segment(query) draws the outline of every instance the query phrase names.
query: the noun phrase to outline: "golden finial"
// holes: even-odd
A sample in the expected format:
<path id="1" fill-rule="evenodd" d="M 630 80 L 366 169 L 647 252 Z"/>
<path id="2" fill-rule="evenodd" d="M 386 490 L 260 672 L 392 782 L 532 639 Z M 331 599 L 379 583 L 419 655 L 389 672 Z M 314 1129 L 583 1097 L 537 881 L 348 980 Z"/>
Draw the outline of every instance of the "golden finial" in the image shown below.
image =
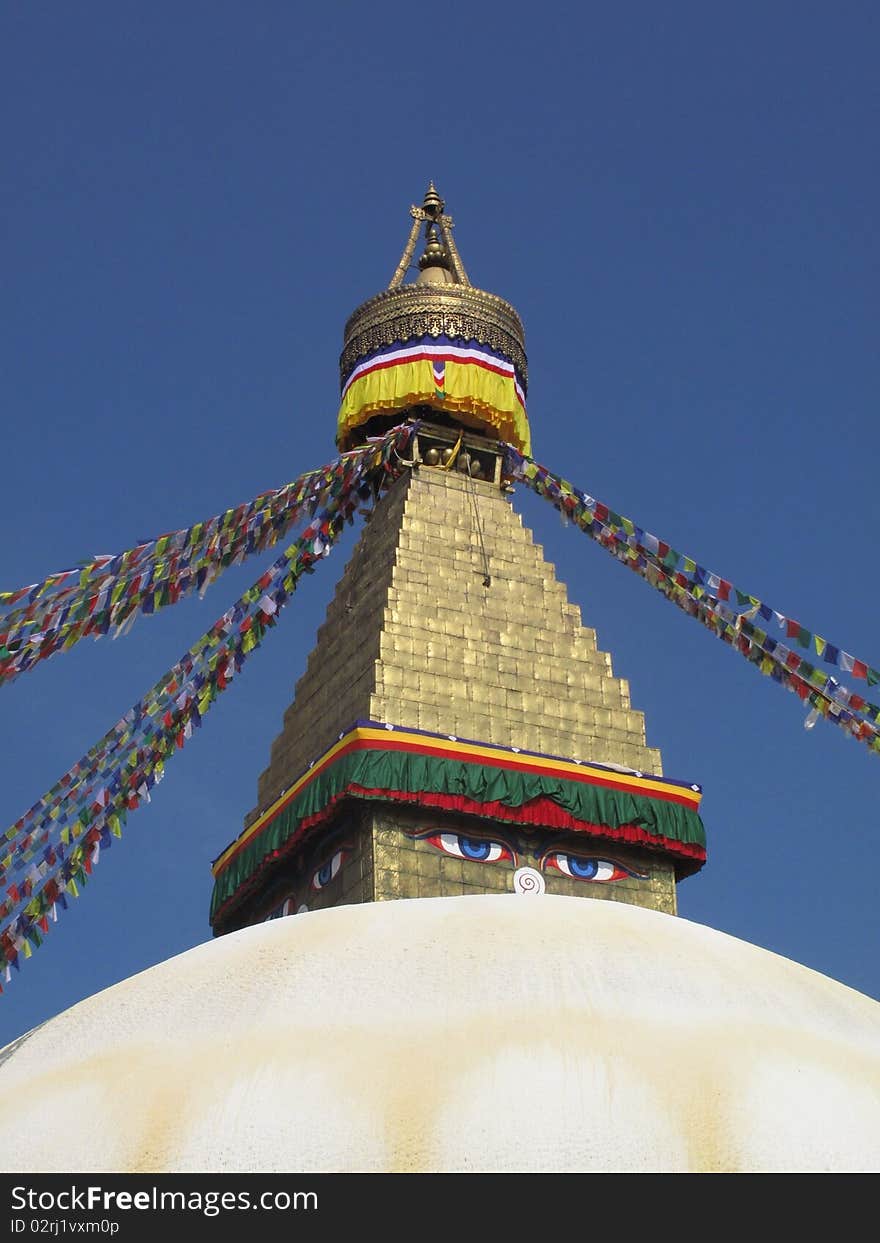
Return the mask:
<path id="1" fill-rule="evenodd" d="M 392 290 L 400 287 L 412 262 L 421 224 L 425 226 L 426 250 L 418 264 L 421 272 L 433 269 L 442 269 L 450 275 L 444 278 L 436 270 L 433 275 L 441 281 L 470 285 L 451 234 L 453 223 L 452 218 L 445 214 L 445 203 L 431 179 L 421 206 L 411 205 L 412 228 L 400 260 L 387 289 Z"/>
<path id="2" fill-rule="evenodd" d="M 445 207 L 445 203 L 439 195 L 432 180 L 425 195 L 422 206 L 422 210 L 429 219 L 436 220 L 443 212 Z"/>
<path id="3" fill-rule="evenodd" d="M 448 255 L 438 236 L 437 229 L 433 223 L 429 223 L 426 227 L 426 243 L 425 250 L 418 262 L 419 269 L 423 272 L 428 268 L 437 267 L 443 268 L 448 270 L 450 266 Z"/>

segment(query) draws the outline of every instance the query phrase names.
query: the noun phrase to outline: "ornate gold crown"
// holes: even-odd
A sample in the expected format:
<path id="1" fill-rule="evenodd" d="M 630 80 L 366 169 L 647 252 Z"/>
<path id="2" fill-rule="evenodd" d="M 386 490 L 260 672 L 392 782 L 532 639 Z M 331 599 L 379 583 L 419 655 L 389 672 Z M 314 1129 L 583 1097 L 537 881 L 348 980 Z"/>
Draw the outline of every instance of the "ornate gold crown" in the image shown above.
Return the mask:
<path id="1" fill-rule="evenodd" d="M 387 289 L 361 304 L 350 316 L 345 326 L 343 349 L 340 358 L 340 385 L 342 389 L 358 361 L 381 347 L 418 338 L 446 336 L 485 345 L 503 354 L 513 363 L 525 392 L 528 383 L 523 323 L 512 305 L 498 296 L 471 286 L 452 237 L 453 219 L 444 213 L 445 204 L 431 183 L 421 207 L 410 207 L 413 223 L 406 247 Z M 411 284 L 402 283 L 411 265 L 420 227 L 424 222 L 426 249 L 418 263 L 419 275 Z"/>

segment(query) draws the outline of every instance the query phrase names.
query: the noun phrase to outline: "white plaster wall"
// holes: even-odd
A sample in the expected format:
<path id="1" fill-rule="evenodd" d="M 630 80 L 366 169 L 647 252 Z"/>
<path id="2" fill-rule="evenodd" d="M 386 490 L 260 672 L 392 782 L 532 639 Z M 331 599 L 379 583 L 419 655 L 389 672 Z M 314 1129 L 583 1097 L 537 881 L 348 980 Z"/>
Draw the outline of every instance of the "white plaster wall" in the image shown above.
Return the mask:
<path id="1" fill-rule="evenodd" d="M 42 1026 L 9 1051 L 0 1069 L 0 1163 L 6 1172 L 253 1171 L 877 1171 L 880 1167 L 880 1004 L 802 966 L 700 925 L 624 904 L 550 896 L 482 895 L 350 906 L 278 920 L 208 943 L 99 993 Z"/>

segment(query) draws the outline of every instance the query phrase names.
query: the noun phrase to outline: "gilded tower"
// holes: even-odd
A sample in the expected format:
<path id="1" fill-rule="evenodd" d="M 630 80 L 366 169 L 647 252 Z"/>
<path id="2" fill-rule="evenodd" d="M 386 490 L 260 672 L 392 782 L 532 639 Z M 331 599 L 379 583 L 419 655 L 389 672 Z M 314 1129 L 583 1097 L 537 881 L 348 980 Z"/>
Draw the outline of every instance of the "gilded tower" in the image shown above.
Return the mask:
<path id="1" fill-rule="evenodd" d="M 530 454 L 525 341 L 520 316 L 506 300 L 470 285 L 443 203 L 432 183 L 420 207 L 413 206 L 409 239 L 388 288 L 359 306 L 346 323 L 340 366 L 341 399 L 336 440 L 343 453 L 408 421 L 415 429 L 404 472 L 375 504 L 344 572 L 258 785 L 257 802 L 240 835 L 215 862 L 211 921 L 216 934 L 275 917 L 347 903 L 510 891 L 611 899 L 675 914 L 675 883 L 700 868 L 706 856 L 697 785 L 663 777 L 660 752 L 647 744 L 643 714 L 631 706 L 628 684 L 619 677 L 515 511 L 503 446 Z M 421 233 L 424 251 L 414 264 Z"/>

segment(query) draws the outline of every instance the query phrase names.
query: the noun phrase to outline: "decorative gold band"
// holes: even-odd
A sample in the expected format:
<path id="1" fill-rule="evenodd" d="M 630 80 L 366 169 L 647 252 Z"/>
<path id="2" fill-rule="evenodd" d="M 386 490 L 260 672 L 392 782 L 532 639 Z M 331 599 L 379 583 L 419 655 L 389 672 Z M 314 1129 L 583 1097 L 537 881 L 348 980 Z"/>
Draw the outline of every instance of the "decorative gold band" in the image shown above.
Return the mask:
<path id="1" fill-rule="evenodd" d="M 360 359 L 384 346 L 426 336 L 436 337 L 444 335 L 464 340 L 474 340 L 500 352 L 513 363 L 527 389 L 528 378 L 523 326 L 516 312 L 510 304 L 495 295 L 467 286 L 456 286 L 434 289 L 423 286 L 408 285 L 385 291 L 364 303 L 353 312 L 346 325 L 343 350 L 340 359 L 340 387 Z"/>

